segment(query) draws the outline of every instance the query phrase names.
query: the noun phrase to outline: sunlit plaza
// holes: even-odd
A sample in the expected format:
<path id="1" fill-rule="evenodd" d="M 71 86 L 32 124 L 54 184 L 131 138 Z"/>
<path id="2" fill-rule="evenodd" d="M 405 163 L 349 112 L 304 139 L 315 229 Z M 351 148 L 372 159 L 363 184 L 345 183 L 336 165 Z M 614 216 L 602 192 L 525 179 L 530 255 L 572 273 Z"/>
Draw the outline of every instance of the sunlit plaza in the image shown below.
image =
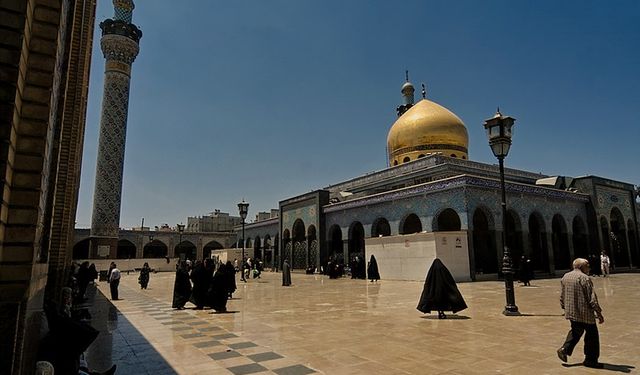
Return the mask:
<path id="1" fill-rule="evenodd" d="M 504 284 L 497 281 L 460 283 L 459 288 L 469 308 L 439 321 L 436 314 L 424 315 L 415 309 L 423 286 L 420 282 L 382 280 L 377 283 L 346 278 L 331 280 L 325 276 L 294 273 L 292 287 L 281 287 L 281 273 L 264 272 L 262 278 L 238 284 L 238 289 L 228 304 L 229 313 L 217 314 L 211 310 L 195 311 L 189 303 L 184 311 L 171 308 L 174 273 L 152 273 L 148 290 L 140 290 L 135 272 L 124 276 L 120 288 L 121 300 L 110 302 L 103 294 L 109 295 L 108 283 L 100 282 L 92 308 L 93 320 L 102 333 L 88 350 L 88 360 L 100 369 L 116 362 L 121 374 L 311 374 L 582 374 L 603 372 L 583 367 L 582 342 L 565 365 L 557 357 L 555 351 L 562 343 L 569 327 L 559 306 L 559 279 L 533 280 L 531 287 L 516 286 L 516 301 L 523 316 L 509 317 L 502 315 L 505 297 Z M 601 358 L 606 370 L 621 372 L 635 372 L 639 364 L 640 291 L 636 286 L 640 279 L 639 274 L 615 274 L 608 278 L 593 278 L 606 321 L 600 326 Z"/>

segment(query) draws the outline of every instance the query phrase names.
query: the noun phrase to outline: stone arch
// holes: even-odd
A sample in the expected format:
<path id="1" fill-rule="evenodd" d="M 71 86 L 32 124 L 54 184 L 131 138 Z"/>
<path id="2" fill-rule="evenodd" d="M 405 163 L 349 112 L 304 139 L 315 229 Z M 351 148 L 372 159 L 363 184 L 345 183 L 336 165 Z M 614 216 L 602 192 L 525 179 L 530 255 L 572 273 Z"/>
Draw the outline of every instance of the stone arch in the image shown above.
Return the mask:
<path id="1" fill-rule="evenodd" d="M 437 215 L 434 220 L 434 226 L 433 224 L 434 231 L 461 231 L 461 221 L 459 216 L 456 211 L 451 208 L 446 208 Z"/>
<path id="2" fill-rule="evenodd" d="M 306 236 L 306 228 L 304 222 L 300 219 L 296 219 L 293 225 L 292 232 L 293 247 L 292 262 L 291 267 L 294 269 L 302 269 L 306 268 L 307 251 Z"/>
<path id="3" fill-rule="evenodd" d="M 623 215 L 617 207 L 611 209 L 610 220 L 610 232 L 612 248 L 613 249 L 612 256 L 613 263 L 617 266 L 626 267 L 630 265 L 628 253 L 627 239 L 627 235 L 625 221 Z"/>
<path id="4" fill-rule="evenodd" d="M 523 254 L 523 240 L 522 225 L 519 214 L 511 209 L 507 211 L 506 224 L 506 244 L 510 251 L 513 260 L 518 263 L 521 258 Z"/>
<path id="5" fill-rule="evenodd" d="M 193 261 L 197 259 L 197 250 L 195 245 L 191 242 L 187 240 L 183 240 L 183 241 L 176 245 L 174 251 L 175 257 L 180 258 L 180 260 L 184 260 L 188 259 Z"/>
<path id="6" fill-rule="evenodd" d="M 475 209 L 472 219 L 473 227 L 472 231 L 474 259 L 475 263 L 475 272 L 479 274 L 492 274 L 498 272 L 498 255 L 495 240 L 495 231 L 491 229 L 490 224 L 491 220 L 487 214 L 487 210 L 480 207 Z"/>
<path id="7" fill-rule="evenodd" d="M 213 251 L 216 250 L 222 249 L 225 247 L 217 241 L 213 240 L 209 242 L 203 247 L 203 259 L 210 259 Z"/>
<path id="8" fill-rule="evenodd" d="M 409 234 L 420 233 L 423 229 L 421 221 L 417 215 L 413 213 L 410 213 L 401 221 L 400 226 L 400 234 Z"/>
<path id="9" fill-rule="evenodd" d="M 600 249 L 599 254 L 600 251 L 604 251 L 612 258 L 609 224 L 607 219 L 605 216 L 601 216 L 599 222 L 600 233 L 602 240 L 602 245 L 603 249 Z"/>
<path id="10" fill-rule="evenodd" d="M 380 217 L 375 220 L 371 228 L 371 237 L 387 236 L 391 236 L 391 232 L 390 225 L 387 219 L 383 217 Z"/>
<path id="11" fill-rule="evenodd" d="M 408 157 L 404 157 L 403 159 L 403 163 L 406 163 L 410 161 L 410 157 L 406 156 Z"/>
<path id="12" fill-rule="evenodd" d="M 253 246 L 253 242 L 251 238 L 247 238 L 245 241 L 245 249 L 251 249 Z"/>
<path id="13" fill-rule="evenodd" d="M 633 220 L 629 219 L 627 225 L 628 236 L 630 241 L 629 246 L 630 251 L 631 255 L 631 260 L 632 264 L 636 267 L 640 266 L 640 258 L 638 242 L 637 231 L 635 226 Z"/>
<path id="14" fill-rule="evenodd" d="M 136 259 L 136 253 L 137 249 L 135 245 L 131 241 L 124 239 L 120 239 L 117 244 L 116 259 Z"/>
<path id="15" fill-rule="evenodd" d="M 552 219 L 552 240 L 554 263 L 555 270 L 566 270 L 571 269 L 571 258 L 569 250 L 569 245 L 567 227 L 564 217 L 560 214 L 555 214 Z"/>
<path id="16" fill-rule="evenodd" d="M 273 265 L 273 245 L 271 237 L 268 233 L 264 236 L 263 243 L 263 255 L 264 259 L 263 259 L 265 266 L 270 267 Z"/>
<path id="17" fill-rule="evenodd" d="M 318 263 L 319 255 L 319 245 L 315 225 L 311 224 L 307 229 L 307 245 L 308 251 L 307 268 L 311 267 L 316 268 Z"/>
<path id="18" fill-rule="evenodd" d="M 348 252 L 348 256 L 350 260 L 356 256 L 361 256 L 364 260 L 365 250 L 365 234 L 363 225 L 359 221 L 355 221 L 350 225 L 349 230 Z"/>
<path id="19" fill-rule="evenodd" d="M 329 228 L 328 235 L 328 252 L 329 258 L 333 259 L 337 261 L 344 260 L 344 247 L 342 231 L 339 225 L 334 224 Z"/>
<path id="20" fill-rule="evenodd" d="M 85 239 L 80 241 L 76 243 L 73 247 L 72 256 L 74 260 L 77 259 L 89 259 L 90 253 L 90 240 L 91 239 L 87 238 Z"/>
<path id="21" fill-rule="evenodd" d="M 588 259 L 589 253 L 589 246 L 587 229 L 584 220 L 580 216 L 576 215 L 573 219 L 572 224 L 572 240 L 574 251 L 574 257 L 579 257 L 583 258 Z"/>
<path id="22" fill-rule="evenodd" d="M 261 259 L 263 258 L 262 249 L 262 242 L 261 237 L 257 235 L 254 239 L 253 244 L 253 253 L 252 258 L 257 259 L 255 258 Z"/>
<path id="23" fill-rule="evenodd" d="M 284 260 L 286 259 L 290 262 L 291 262 L 292 256 L 292 246 L 290 233 L 289 229 L 285 229 L 283 232 L 282 241 L 282 257 L 280 267 L 281 267 Z"/>
<path id="24" fill-rule="evenodd" d="M 148 243 L 143 247 L 143 258 L 165 258 L 168 254 L 168 248 L 166 244 L 158 239 L 154 239 Z"/>
<path id="25" fill-rule="evenodd" d="M 550 272 L 548 251 L 546 226 L 543 217 L 537 211 L 530 214 L 528 222 L 529 232 L 529 238 L 531 253 L 530 254 L 534 270 L 547 273 Z"/>

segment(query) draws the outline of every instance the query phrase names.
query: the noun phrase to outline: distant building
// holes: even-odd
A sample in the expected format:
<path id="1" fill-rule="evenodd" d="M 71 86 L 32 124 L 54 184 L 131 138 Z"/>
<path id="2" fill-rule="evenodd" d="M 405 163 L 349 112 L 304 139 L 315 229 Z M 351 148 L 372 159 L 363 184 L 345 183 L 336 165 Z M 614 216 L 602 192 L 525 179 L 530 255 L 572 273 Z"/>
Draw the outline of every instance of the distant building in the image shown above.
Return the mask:
<path id="1" fill-rule="evenodd" d="M 271 209 L 270 212 L 258 212 L 255 217 L 255 222 L 259 222 L 267 220 L 274 218 L 277 218 L 279 215 L 279 210 L 277 209 Z"/>
<path id="2" fill-rule="evenodd" d="M 198 217 L 188 217 L 187 222 L 186 232 L 231 232 L 235 226 L 240 225 L 242 221 L 241 217 L 232 216 L 228 213 L 224 213 L 217 209 L 207 215 Z"/>

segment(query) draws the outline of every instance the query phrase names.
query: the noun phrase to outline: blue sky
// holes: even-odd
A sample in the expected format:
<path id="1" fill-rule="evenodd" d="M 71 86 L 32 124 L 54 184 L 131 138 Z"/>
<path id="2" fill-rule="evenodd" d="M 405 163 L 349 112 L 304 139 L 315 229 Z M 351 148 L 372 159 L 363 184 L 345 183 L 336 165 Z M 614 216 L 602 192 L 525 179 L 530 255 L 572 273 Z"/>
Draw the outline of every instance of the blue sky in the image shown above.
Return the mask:
<path id="1" fill-rule="evenodd" d="M 138 226 L 143 216 L 147 226 L 186 222 L 186 217 L 206 214 L 216 208 L 237 215 L 237 202 L 243 198 L 250 203 L 250 219 L 258 212 L 277 207 L 280 200 L 386 167 L 385 147 L 388 130 L 396 119 L 395 108 L 401 101 L 400 91 L 406 68 L 417 89 L 423 81 L 427 86 L 428 98 L 450 109 L 465 122 L 470 137 L 469 159 L 495 164 L 484 133 L 483 120 L 494 114 L 496 107 L 517 119 L 507 166 L 554 175 L 576 176 L 593 174 L 640 185 L 638 146 L 640 139 L 640 2 L 635 0 L 597 1 L 404 1 L 340 0 L 309 1 L 291 0 L 197 1 L 137 0 L 133 20 L 142 30 L 141 51 L 133 67 L 125 161 L 121 227 Z M 100 29 L 96 25 L 77 223 L 77 227 L 90 227 L 104 65 L 99 46 Z M 98 1 L 97 23 L 113 15 L 111 0 Z"/>

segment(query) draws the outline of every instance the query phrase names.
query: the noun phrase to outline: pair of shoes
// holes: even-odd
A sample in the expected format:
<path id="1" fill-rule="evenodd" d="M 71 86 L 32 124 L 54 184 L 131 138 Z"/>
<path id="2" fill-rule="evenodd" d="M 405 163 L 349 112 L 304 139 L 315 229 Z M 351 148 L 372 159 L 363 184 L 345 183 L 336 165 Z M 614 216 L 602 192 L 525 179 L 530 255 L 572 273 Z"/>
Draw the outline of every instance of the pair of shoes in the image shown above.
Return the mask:
<path id="1" fill-rule="evenodd" d="M 558 357 L 561 361 L 566 363 L 567 361 L 567 355 L 564 348 L 562 347 L 558 349 L 557 352 Z"/>
<path id="2" fill-rule="evenodd" d="M 604 364 L 599 362 L 595 362 L 587 361 L 583 362 L 583 364 L 586 367 L 598 369 L 600 369 L 604 368 Z"/>

